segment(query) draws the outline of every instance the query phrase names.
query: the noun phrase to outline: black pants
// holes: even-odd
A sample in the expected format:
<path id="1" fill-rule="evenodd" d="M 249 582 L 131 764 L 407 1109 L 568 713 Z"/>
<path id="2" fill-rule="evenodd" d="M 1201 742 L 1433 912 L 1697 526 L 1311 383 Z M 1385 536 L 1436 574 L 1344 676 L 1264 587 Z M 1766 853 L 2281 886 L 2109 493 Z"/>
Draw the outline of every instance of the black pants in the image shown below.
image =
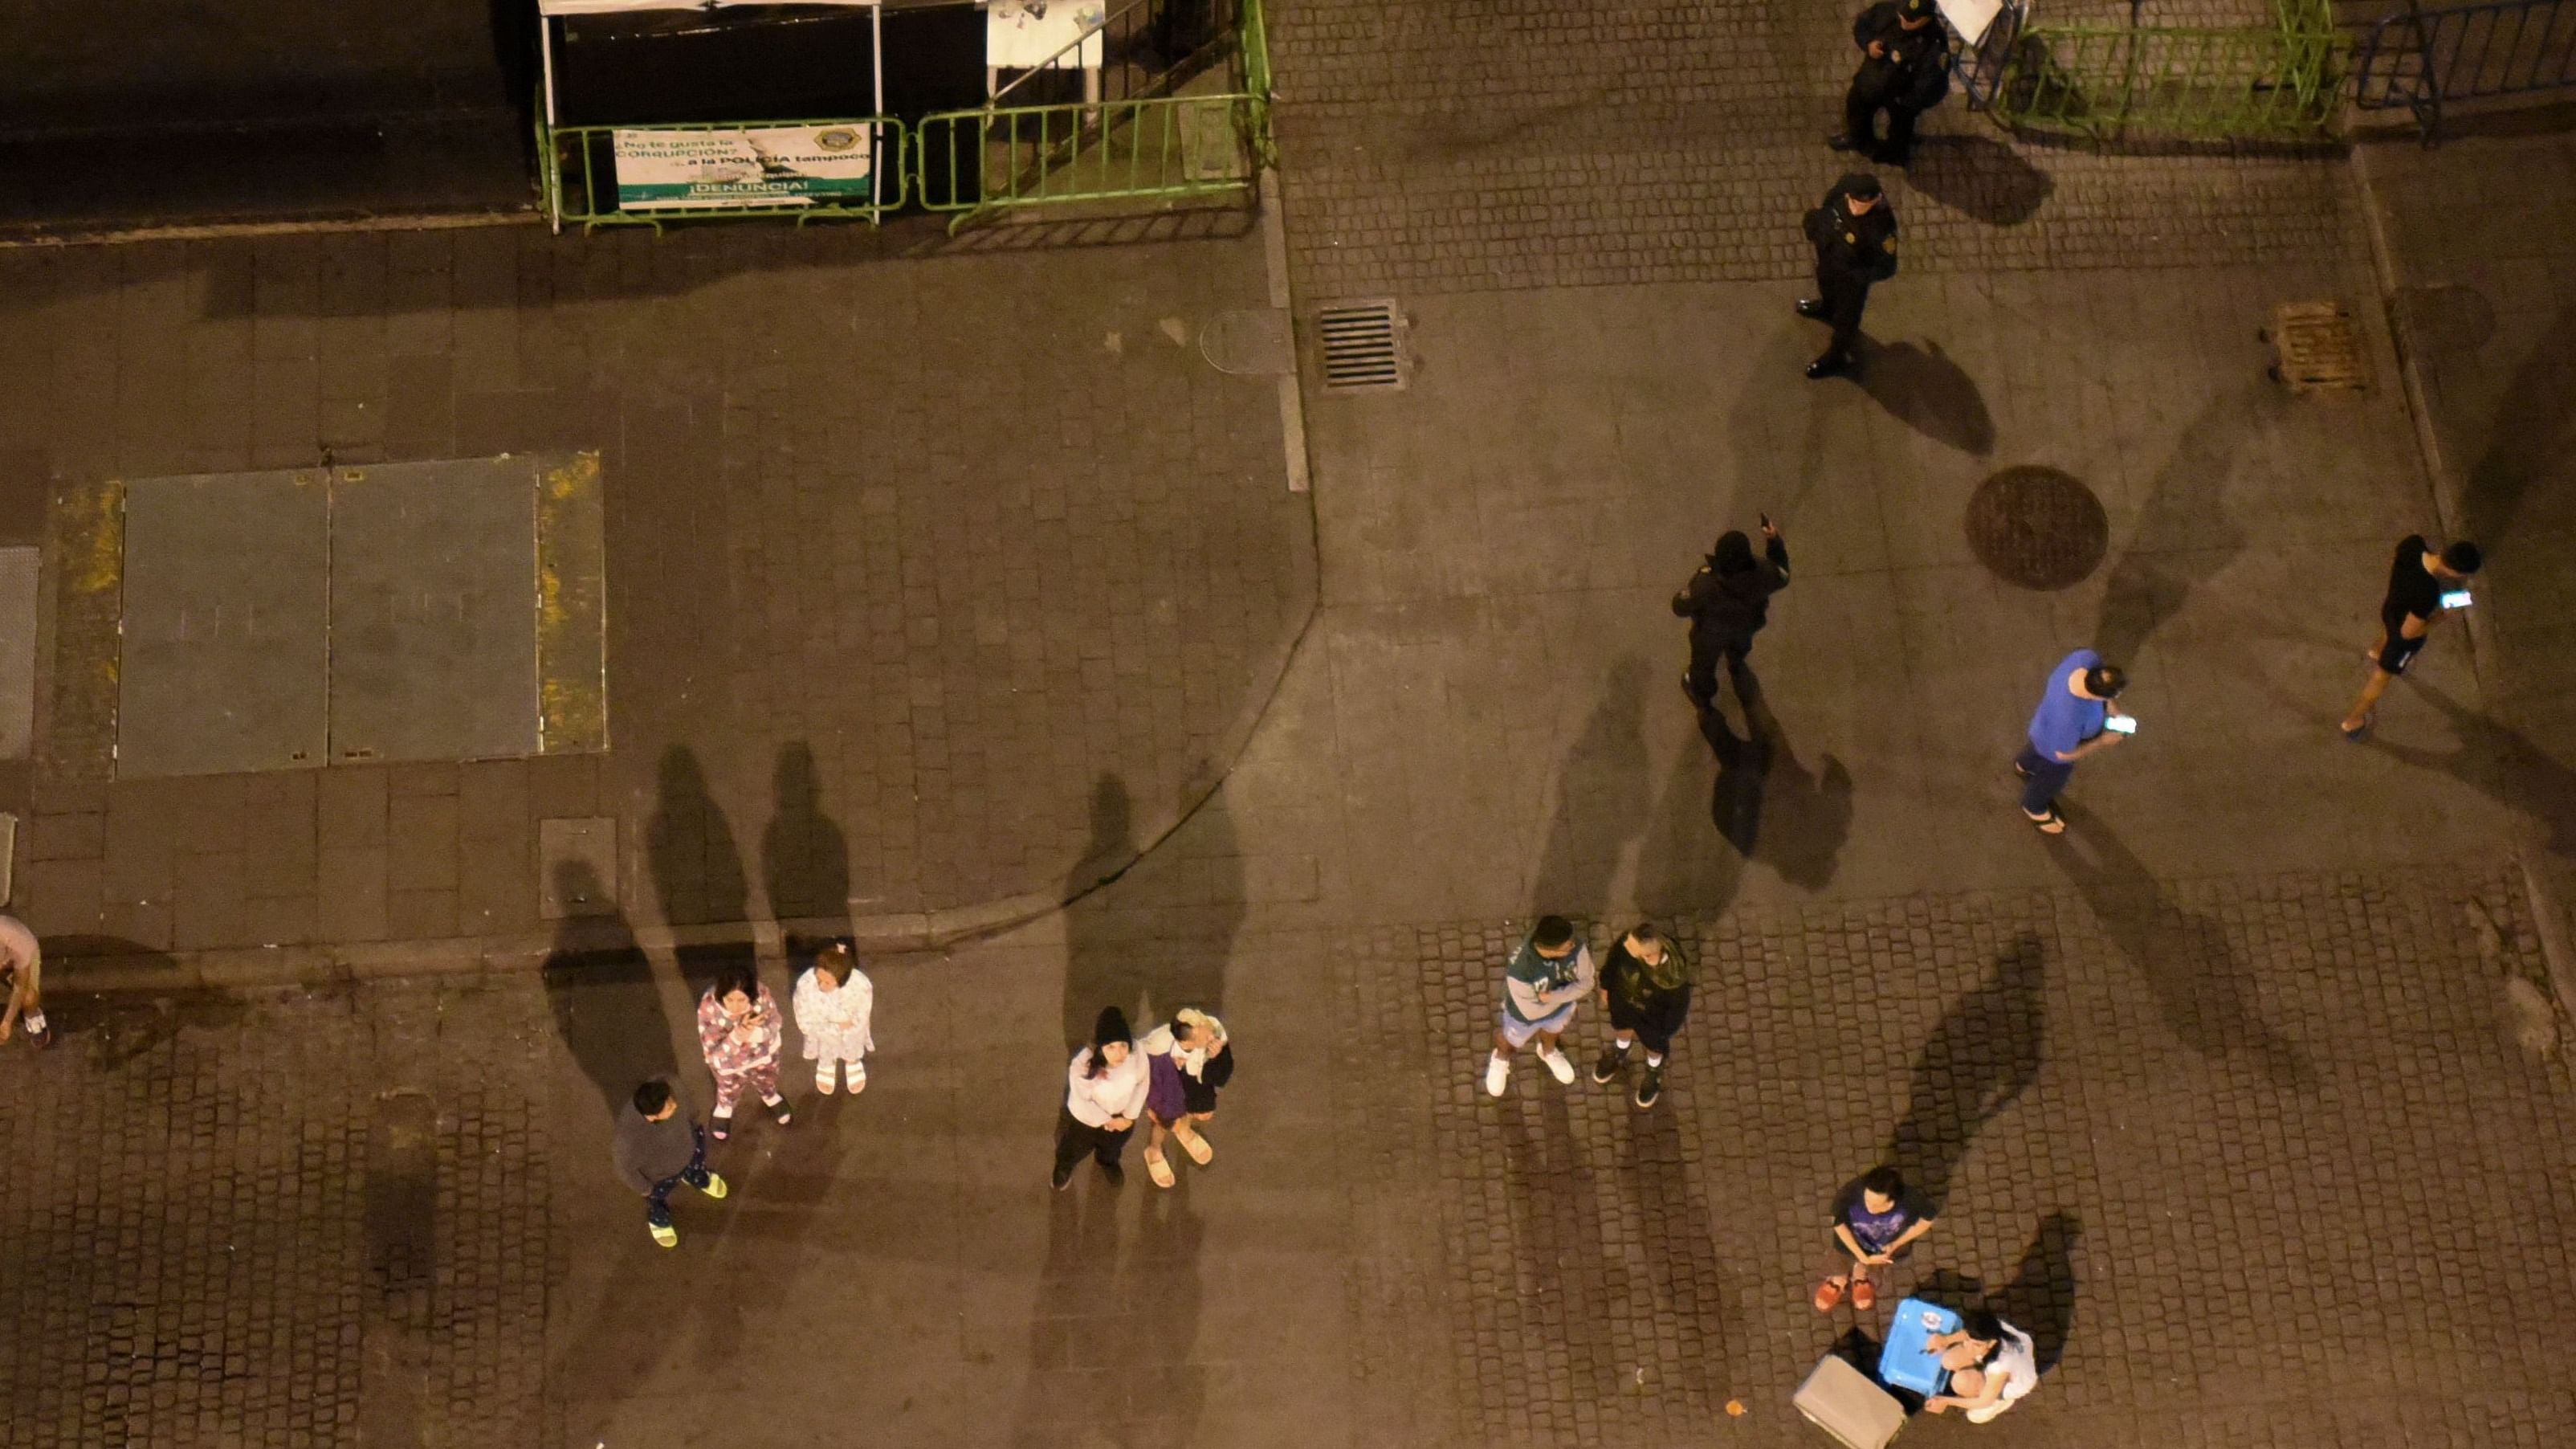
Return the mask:
<path id="1" fill-rule="evenodd" d="M 1855 76 L 1847 92 L 1845 104 L 1845 134 L 1855 150 L 1882 160 L 1900 158 L 1911 149 L 1919 109 L 1892 97 L 1888 81 L 1878 74 L 1876 66 L 1864 66 Z M 1877 138 L 1876 116 L 1883 109 L 1889 115 L 1885 140 Z"/>
<path id="2" fill-rule="evenodd" d="M 1750 638 L 1718 634 L 1695 628 L 1690 635 L 1690 658 L 1686 680 L 1687 688 L 1691 698 L 1704 709 L 1714 700 L 1717 688 L 1716 671 L 1719 660 L 1724 657 L 1731 675 L 1743 668 L 1752 642 Z"/>
<path id="3" fill-rule="evenodd" d="M 1117 1167 L 1124 1148 L 1135 1127 L 1116 1130 L 1084 1124 L 1066 1113 L 1062 1119 L 1054 1163 L 1058 1169 L 1069 1169 L 1089 1153 L 1105 1168 Z"/>
<path id="4" fill-rule="evenodd" d="M 1825 309 L 1825 319 L 1833 329 L 1825 356 L 1848 362 L 1858 339 L 1870 283 L 1838 271 L 1819 267 L 1817 278 L 1819 293 Z"/>

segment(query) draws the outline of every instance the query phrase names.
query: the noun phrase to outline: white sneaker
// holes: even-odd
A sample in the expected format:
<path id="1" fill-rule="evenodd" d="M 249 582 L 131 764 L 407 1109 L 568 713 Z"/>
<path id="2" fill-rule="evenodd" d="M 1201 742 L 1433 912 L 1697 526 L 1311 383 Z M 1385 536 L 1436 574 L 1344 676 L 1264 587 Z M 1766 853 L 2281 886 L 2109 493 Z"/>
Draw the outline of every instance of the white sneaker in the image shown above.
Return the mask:
<path id="1" fill-rule="evenodd" d="M 1490 1096 L 1500 1097 L 1506 1089 L 1509 1073 L 1509 1062 L 1505 1058 L 1489 1054 L 1489 1060 L 1484 1075 L 1484 1086 Z"/>
<path id="2" fill-rule="evenodd" d="M 1567 1056 L 1560 1050 L 1540 1052 L 1540 1060 L 1560 1084 L 1571 1085 L 1575 1079 L 1575 1068 Z"/>

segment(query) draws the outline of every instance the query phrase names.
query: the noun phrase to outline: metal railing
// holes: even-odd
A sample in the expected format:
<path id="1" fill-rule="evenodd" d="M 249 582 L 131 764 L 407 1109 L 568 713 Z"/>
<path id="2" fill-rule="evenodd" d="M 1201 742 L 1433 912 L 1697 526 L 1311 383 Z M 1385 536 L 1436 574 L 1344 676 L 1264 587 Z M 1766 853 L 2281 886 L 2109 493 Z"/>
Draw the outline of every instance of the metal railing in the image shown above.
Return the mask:
<path id="1" fill-rule="evenodd" d="M 995 89 L 985 104 L 996 108 L 1047 76 L 1076 73 L 1082 68 L 1066 63 L 1077 51 L 1087 50 L 1098 59 L 1098 94 L 1085 100 L 1119 101 L 1169 93 L 1222 52 L 1223 43 L 1240 30 L 1242 0 L 1129 0 L 1036 66 L 1019 68 L 1019 73 Z M 1033 95 L 1024 97 L 1022 104 L 1038 99 Z"/>
<path id="2" fill-rule="evenodd" d="M 614 225 L 651 225 L 696 218 L 794 217 L 799 225 L 818 219 L 857 220 L 873 224 L 907 204 L 910 175 L 904 125 L 894 117 L 876 117 L 627 125 L 538 125 L 540 187 L 546 211 L 555 225 L 578 224 L 587 230 Z M 618 132 L 723 132 L 782 128 L 848 128 L 871 138 L 871 192 L 865 202 L 844 198 L 750 203 L 621 205 L 614 141 Z"/>
<path id="3" fill-rule="evenodd" d="M 2429 142 L 2440 124 L 2445 103 L 2576 89 L 2576 0 L 2514 0 L 2427 11 L 2415 0 L 2406 0 L 2405 10 L 2378 21 L 2355 40 L 2350 65 L 2353 104 L 2360 110 L 2407 109 Z"/>
<path id="4" fill-rule="evenodd" d="M 2028 0 L 2005 0 L 1976 46 L 1958 45 L 1954 50 L 1953 75 L 1967 107 L 1974 112 L 1992 109 L 2007 66 L 2018 44 L 2028 16 Z"/>
<path id="5" fill-rule="evenodd" d="M 1253 191 L 1260 168 L 1276 161 L 1270 133 L 1270 73 L 1266 29 L 1259 0 L 1137 0 L 1057 51 L 1059 60 L 1098 34 L 1105 35 L 1101 95 L 1075 103 L 986 107 L 929 114 L 917 126 L 913 147 L 918 203 L 933 212 L 951 212 L 951 232 L 1002 210 L 1087 203 L 1184 202 Z M 1196 45 L 1166 39 L 1154 54 L 1161 67 L 1118 66 L 1128 80 L 1113 86 L 1106 73 L 1122 51 L 1114 31 L 1119 16 L 1133 14 L 1154 25 L 1180 14 L 1215 38 Z M 1229 65 L 1226 88 L 1205 93 L 1171 93 L 1220 62 Z"/>
<path id="6" fill-rule="evenodd" d="M 978 213 L 999 209 L 1091 202 L 1194 199 L 1247 190 L 1254 184 L 1253 151 L 1245 144 L 1252 96 L 1230 93 L 937 113 L 922 119 L 917 144 L 921 204 L 929 210 L 957 212 L 952 231 Z"/>
<path id="7" fill-rule="evenodd" d="M 2339 104 L 2338 38 L 2326 0 L 2279 0 L 2279 24 L 2268 27 L 2031 26 L 2020 33 L 1995 87 L 1991 111 L 2015 129 L 2071 133 L 2098 141 L 2133 140 L 2198 142 L 2312 140 L 2329 133 Z"/>

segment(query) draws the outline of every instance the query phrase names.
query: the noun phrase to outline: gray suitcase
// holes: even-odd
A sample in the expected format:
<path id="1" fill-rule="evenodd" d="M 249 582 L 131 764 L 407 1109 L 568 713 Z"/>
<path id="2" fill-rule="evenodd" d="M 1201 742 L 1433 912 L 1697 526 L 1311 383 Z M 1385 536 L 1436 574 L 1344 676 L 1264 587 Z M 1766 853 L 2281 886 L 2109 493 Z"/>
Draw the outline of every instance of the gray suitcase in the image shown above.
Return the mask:
<path id="1" fill-rule="evenodd" d="M 1905 1424 L 1904 1409 L 1893 1395 L 1842 1357 L 1829 1355 L 1819 1363 L 1796 1392 L 1793 1402 L 1803 1415 L 1850 1449 L 1884 1449 Z"/>

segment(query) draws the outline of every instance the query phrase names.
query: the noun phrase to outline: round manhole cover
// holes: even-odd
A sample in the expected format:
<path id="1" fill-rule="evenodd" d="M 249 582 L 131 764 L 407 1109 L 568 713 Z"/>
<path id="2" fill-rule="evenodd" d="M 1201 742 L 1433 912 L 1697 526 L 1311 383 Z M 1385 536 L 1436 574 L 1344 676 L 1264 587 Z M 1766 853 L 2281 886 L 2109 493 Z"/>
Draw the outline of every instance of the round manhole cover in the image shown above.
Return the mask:
<path id="1" fill-rule="evenodd" d="M 1966 529 L 1971 550 L 1992 573 L 2013 584 L 2036 590 L 2061 590 L 2083 580 L 2097 568 L 2107 552 L 2109 525 L 2103 505 L 2085 485 L 2064 471 L 2044 466 L 2016 466 L 1993 475 L 1978 487 L 1967 508 Z"/>

